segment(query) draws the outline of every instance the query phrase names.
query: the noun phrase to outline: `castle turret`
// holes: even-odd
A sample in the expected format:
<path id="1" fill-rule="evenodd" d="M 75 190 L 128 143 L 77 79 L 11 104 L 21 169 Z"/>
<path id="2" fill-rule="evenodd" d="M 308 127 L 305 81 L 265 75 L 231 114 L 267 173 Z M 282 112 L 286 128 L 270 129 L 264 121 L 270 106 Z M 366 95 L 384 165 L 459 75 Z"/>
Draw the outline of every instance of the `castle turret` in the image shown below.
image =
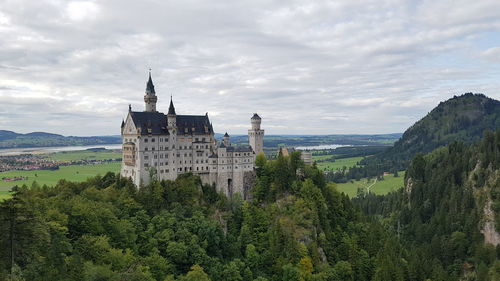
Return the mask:
<path id="1" fill-rule="evenodd" d="M 145 111 L 148 112 L 156 112 L 156 106 L 157 98 L 151 76 L 151 73 L 149 73 L 149 80 L 148 80 L 145 94 L 144 98 L 145 104 Z"/>
<path id="2" fill-rule="evenodd" d="M 256 155 L 262 152 L 263 152 L 263 144 L 264 130 L 261 130 L 260 127 L 261 123 L 261 119 L 257 113 L 254 113 L 253 118 L 252 116 L 251 121 L 252 129 L 248 130 L 249 144 L 252 148 L 254 151 Z"/>
<path id="3" fill-rule="evenodd" d="M 171 95 L 171 99 L 168 112 L 167 115 L 167 125 L 169 129 L 169 131 L 176 128 L 176 115 L 175 108 L 173 104 L 172 96 Z"/>
<path id="4" fill-rule="evenodd" d="M 225 146 L 228 147 L 230 146 L 230 138 L 227 132 L 226 132 L 224 136 L 223 141 Z"/>

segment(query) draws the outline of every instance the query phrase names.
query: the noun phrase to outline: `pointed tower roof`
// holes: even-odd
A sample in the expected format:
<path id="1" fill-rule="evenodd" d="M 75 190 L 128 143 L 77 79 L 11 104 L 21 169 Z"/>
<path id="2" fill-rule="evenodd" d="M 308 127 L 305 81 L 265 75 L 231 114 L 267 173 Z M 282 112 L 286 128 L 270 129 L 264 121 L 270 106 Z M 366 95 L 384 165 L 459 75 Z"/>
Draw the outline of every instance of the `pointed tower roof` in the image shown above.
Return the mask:
<path id="1" fill-rule="evenodd" d="M 175 108 L 173 104 L 172 96 L 171 95 L 171 99 L 168 112 L 168 115 L 176 115 Z"/>
<path id="2" fill-rule="evenodd" d="M 224 136 L 225 137 L 229 137 L 228 133 L 226 132 Z"/>
<path id="3" fill-rule="evenodd" d="M 253 117 L 250 119 L 260 120 L 261 119 L 259 115 L 256 113 L 254 113 Z"/>
<path id="4" fill-rule="evenodd" d="M 151 72 L 149 72 L 149 78 L 147 84 L 146 90 L 146 94 L 151 94 L 155 95 L 155 91 L 153 82 L 151 76 Z"/>

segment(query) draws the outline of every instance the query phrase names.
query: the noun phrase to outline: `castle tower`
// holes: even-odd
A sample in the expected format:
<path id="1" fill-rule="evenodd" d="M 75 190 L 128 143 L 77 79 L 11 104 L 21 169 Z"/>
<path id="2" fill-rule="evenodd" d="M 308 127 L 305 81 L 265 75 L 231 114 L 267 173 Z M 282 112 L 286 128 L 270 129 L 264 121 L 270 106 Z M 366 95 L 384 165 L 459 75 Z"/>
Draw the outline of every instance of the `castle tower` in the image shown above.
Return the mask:
<path id="1" fill-rule="evenodd" d="M 223 139 L 223 142 L 226 147 L 229 147 L 230 145 L 230 138 L 227 132 L 226 132 Z"/>
<path id="2" fill-rule="evenodd" d="M 263 144 L 264 130 L 261 130 L 260 127 L 261 123 L 261 119 L 257 113 L 254 113 L 253 117 L 251 119 L 252 129 L 248 130 L 249 144 L 251 146 L 255 153 L 257 155 L 262 152 L 263 152 Z"/>
<path id="3" fill-rule="evenodd" d="M 151 76 L 151 71 L 149 74 L 149 80 L 148 80 L 145 94 L 144 98 L 145 106 L 145 111 L 148 112 L 156 112 L 156 108 L 157 96 L 155 95 L 155 91 Z"/>
<path id="4" fill-rule="evenodd" d="M 172 96 L 171 95 L 171 99 L 168 112 L 167 115 L 167 124 L 169 131 L 176 128 L 176 115 L 175 108 L 173 104 Z"/>

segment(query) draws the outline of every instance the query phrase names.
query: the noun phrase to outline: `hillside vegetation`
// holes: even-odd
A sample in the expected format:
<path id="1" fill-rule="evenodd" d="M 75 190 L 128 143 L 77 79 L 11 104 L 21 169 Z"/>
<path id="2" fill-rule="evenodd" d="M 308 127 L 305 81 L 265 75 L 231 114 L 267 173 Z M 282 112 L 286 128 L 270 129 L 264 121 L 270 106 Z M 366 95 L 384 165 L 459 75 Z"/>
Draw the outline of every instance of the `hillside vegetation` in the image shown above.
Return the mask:
<path id="1" fill-rule="evenodd" d="M 393 247 L 385 249 L 385 245 L 398 245 L 393 235 L 387 233 L 379 223 L 367 220 L 352 205 L 347 197 L 336 191 L 334 185 L 327 185 L 319 169 L 303 165 L 297 152 L 288 157 L 280 157 L 273 162 L 259 156 L 257 160 L 257 181 L 252 202 L 243 202 L 239 196 L 228 198 L 215 192 L 214 186 L 202 185 L 199 178 L 190 174 L 182 175 L 175 181 L 155 182 L 138 190 L 131 182 L 112 173 L 80 183 L 61 181 L 53 187 L 35 185 L 30 188 L 22 187 L 16 189 L 12 199 L 0 203 L 0 228 L 4 231 L 0 238 L 0 280 L 64 280 L 223 280 L 246 281 L 282 280 L 291 281 L 335 280 L 386 281 L 380 272 L 385 265 L 386 255 Z"/>
<path id="2" fill-rule="evenodd" d="M 461 142 L 454 142 L 448 146 L 440 148 L 427 155 L 418 154 L 413 160 L 405 176 L 405 188 L 385 196 L 376 196 L 370 193 L 364 197 L 357 198 L 353 201 L 367 214 L 381 216 L 400 237 L 404 247 L 411 250 L 409 261 L 418 261 L 418 265 L 411 273 L 413 277 L 407 280 L 464 280 L 493 281 L 500 280 L 500 236 L 498 232 L 500 228 L 500 129 L 495 133 L 487 132 L 481 142 L 473 145 L 468 145 Z"/>
<path id="3" fill-rule="evenodd" d="M 476 142 L 481 139 L 485 130 L 494 131 L 500 127 L 500 101 L 489 98 L 482 94 L 467 93 L 463 95 L 454 97 L 446 101 L 442 102 L 424 117 L 404 132 L 403 136 L 384 152 L 365 159 L 360 162 L 363 167 L 350 170 L 336 176 L 333 180 L 337 182 L 345 182 L 350 179 L 378 176 L 387 171 L 393 172 L 405 170 L 414 156 L 418 153 L 428 153 L 439 147 L 445 146 L 455 141 L 460 141 L 468 144 Z"/>

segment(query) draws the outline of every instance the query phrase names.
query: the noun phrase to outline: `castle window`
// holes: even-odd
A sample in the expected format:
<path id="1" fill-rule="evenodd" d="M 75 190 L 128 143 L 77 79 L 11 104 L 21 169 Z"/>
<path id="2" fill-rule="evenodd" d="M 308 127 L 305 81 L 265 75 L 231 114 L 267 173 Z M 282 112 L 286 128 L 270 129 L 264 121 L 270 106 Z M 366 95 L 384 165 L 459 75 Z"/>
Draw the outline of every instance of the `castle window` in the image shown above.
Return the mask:
<path id="1" fill-rule="evenodd" d="M 155 147 L 152 147 L 152 150 L 155 151 Z"/>
<path id="2" fill-rule="evenodd" d="M 202 138 L 202 141 L 205 142 L 205 138 Z"/>
<path id="3" fill-rule="evenodd" d="M 197 172 L 199 169 L 199 167 L 196 167 Z"/>
<path id="4" fill-rule="evenodd" d="M 153 139 L 150 141 L 155 142 L 155 138 L 151 138 Z"/>
<path id="5" fill-rule="evenodd" d="M 164 170 L 167 172 L 165 173 L 169 173 L 169 169 Z"/>
<path id="6" fill-rule="evenodd" d="M 145 147 L 145 151 L 148 151 L 148 147 Z"/>
<path id="7" fill-rule="evenodd" d="M 148 159 L 148 155 L 144 155 L 144 159 L 147 160 Z"/>
<path id="8" fill-rule="evenodd" d="M 155 154 L 154 157 L 154 159 L 158 159 L 158 155 Z"/>
<path id="9" fill-rule="evenodd" d="M 149 167 L 149 165 L 150 164 L 146 163 L 145 162 L 144 167 Z"/>
<path id="10" fill-rule="evenodd" d="M 148 138 L 145 138 L 144 141 L 146 144 L 148 142 Z"/>

